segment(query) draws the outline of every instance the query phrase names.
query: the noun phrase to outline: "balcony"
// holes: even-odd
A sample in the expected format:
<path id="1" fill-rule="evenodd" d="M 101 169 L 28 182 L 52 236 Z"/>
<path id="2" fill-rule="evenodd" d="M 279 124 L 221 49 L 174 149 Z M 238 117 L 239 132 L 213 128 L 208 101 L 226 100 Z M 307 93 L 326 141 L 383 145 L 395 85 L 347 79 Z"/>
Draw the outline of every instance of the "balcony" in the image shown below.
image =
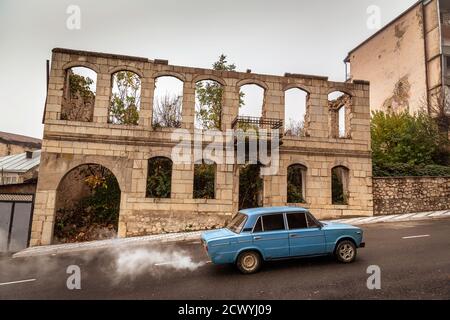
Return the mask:
<path id="1" fill-rule="evenodd" d="M 242 116 L 238 116 L 233 120 L 232 125 L 232 129 L 236 131 L 240 129 L 243 131 L 234 136 L 234 142 L 236 149 L 239 141 L 245 142 L 246 159 L 248 155 L 249 145 L 250 140 L 262 141 L 266 141 L 269 154 L 271 148 L 273 139 L 272 130 L 276 130 L 278 133 L 279 145 L 281 146 L 283 143 L 283 135 L 281 131 L 283 127 L 283 120 L 279 119 L 271 118 L 258 117 Z M 266 130 L 266 134 L 261 134 L 260 131 L 261 129 Z M 243 136 L 244 139 L 239 140 L 239 136 Z M 259 152 L 259 142 L 257 145 L 257 149 Z"/>

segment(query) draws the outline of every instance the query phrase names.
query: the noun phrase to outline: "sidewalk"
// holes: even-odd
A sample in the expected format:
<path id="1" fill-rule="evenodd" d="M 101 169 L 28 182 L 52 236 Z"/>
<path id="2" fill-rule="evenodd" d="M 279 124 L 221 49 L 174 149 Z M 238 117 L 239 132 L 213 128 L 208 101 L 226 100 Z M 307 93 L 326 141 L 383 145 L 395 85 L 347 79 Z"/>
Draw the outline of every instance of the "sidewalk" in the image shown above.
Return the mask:
<path id="1" fill-rule="evenodd" d="M 151 243 L 162 243 L 183 241 L 190 240 L 200 240 L 201 231 L 194 232 L 174 233 L 125 238 L 112 239 L 70 244 L 64 244 L 43 246 L 31 247 L 18 252 L 13 255 L 14 258 L 48 255 L 52 255 L 77 252 L 128 245 L 143 245 Z M 331 222 L 346 223 L 354 225 L 364 225 L 378 223 L 383 223 L 407 221 L 415 221 L 442 218 L 450 218 L 450 210 L 436 211 L 416 213 L 369 217 L 364 217 L 330 220 L 323 220 L 326 222 Z"/>

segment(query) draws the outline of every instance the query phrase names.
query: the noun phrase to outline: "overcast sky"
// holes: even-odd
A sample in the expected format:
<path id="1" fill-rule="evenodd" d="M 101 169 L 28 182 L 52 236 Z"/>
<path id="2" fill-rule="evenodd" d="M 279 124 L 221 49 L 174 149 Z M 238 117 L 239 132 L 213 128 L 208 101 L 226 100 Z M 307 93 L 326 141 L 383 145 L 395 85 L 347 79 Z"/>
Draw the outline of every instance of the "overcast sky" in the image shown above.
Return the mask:
<path id="1" fill-rule="evenodd" d="M 51 48 L 60 47 L 166 59 L 172 64 L 209 68 L 221 53 L 227 54 L 230 62 L 234 62 L 240 71 L 244 71 L 248 68 L 254 72 L 281 75 L 285 72 L 324 75 L 338 81 L 345 80 L 343 59 L 350 50 L 377 30 L 366 25 L 370 15 L 366 11 L 371 5 L 379 6 L 383 26 L 413 4 L 416 0 L 278 0 L 274 1 L 248 0 L 233 1 L 201 0 L 130 0 L 126 1 L 102 0 L 91 1 L 59 0 L 0 0 L 0 130 L 42 138 L 43 127 L 41 121 L 45 98 L 45 61 L 51 57 Z M 77 5 L 81 11 L 81 22 L 80 29 L 69 30 L 66 23 L 69 16 L 66 12 L 69 5 Z"/>

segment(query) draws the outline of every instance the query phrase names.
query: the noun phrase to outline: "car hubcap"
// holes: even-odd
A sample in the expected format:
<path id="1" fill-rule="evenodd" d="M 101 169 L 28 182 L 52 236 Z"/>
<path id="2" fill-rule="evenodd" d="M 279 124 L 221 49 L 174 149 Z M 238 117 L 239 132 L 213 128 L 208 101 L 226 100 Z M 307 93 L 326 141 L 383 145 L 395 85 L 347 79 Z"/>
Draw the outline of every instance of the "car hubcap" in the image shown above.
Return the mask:
<path id="1" fill-rule="evenodd" d="M 354 255 L 354 251 L 351 245 L 347 244 L 344 244 L 344 245 L 340 247 L 339 253 L 342 259 L 346 261 L 348 261 L 352 259 Z"/>
<path id="2" fill-rule="evenodd" d="M 244 268 L 248 270 L 253 269 L 256 263 L 256 260 L 254 256 L 252 255 L 246 255 L 243 260 L 243 264 Z"/>

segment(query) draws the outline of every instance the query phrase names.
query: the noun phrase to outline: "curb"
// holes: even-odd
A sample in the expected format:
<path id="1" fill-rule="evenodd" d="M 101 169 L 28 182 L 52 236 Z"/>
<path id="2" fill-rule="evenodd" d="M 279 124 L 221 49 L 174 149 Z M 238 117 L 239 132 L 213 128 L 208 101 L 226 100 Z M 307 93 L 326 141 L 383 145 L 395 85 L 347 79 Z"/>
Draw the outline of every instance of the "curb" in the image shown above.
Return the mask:
<path id="1" fill-rule="evenodd" d="M 29 247 L 12 255 L 13 258 L 31 257 L 88 251 L 128 245 L 141 245 L 158 242 L 159 243 L 168 243 L 193 240 L 199 240 L 200 236 L 203 231 L 196 231 L 194 232 L 176 233 L 124 238 L 101 240 L 80 243 L 51 245 L 43 246 Z M 411 221 L 431 220 L 445 218 L 450 218 L 450 210 L 438 211 L 405 214 L 352 218 L 332 220 L 323 220 L 329 222 L 347 223 L 354 225 L 365 225 L 379 223 L 385 223 Z"/>

